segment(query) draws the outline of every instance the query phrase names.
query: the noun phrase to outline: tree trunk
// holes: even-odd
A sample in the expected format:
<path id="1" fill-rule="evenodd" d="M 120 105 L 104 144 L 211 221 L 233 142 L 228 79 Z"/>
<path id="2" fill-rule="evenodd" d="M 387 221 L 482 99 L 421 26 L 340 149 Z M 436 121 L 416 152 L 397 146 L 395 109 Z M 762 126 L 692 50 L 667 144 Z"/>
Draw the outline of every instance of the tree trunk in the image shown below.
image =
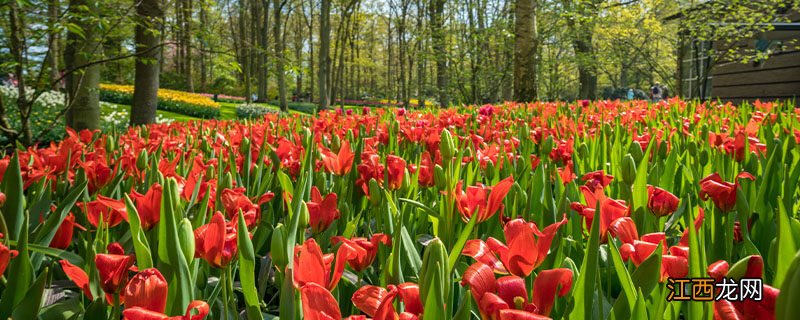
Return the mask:
<path id="1" fill-rule="evenodd" d="M 536 76 L 535 63 L 534 40 L 534 0 L 517 0 L 515 8 L 515 24 L 514 75 L 514 99 L 519 102 L 529 102 L 535 100 L 536 96 Z"/>
<path id="2" fill-rule="evenodd" d="M 66 114 L 66 125 L 76 130 L 90 129 L 89 130 L 99 129 L 100 123 L 99 92 L 98 88 L 100 81 L 100 64 L 96 64 L 71 73 L 67 78 L 68 104 L 69 108 Z M 82 36 L 73 32 L 68 33 L 67 47 L 65 51 L 65 60 L 70 71 L 93 61 L 93 57 L 97 56 L 101 46 L 97 38 L 97 23 L 88 19 L 89 13 L 81 13 L 73 16 L 70 22 L 77 28 L 81 30 Z M 70 8 L 86 8 L 86 10 L 94 10 L 94 5 L 92 1 L 82 0 L 70 0 Z"/>
<path id="3" fill-rule="evenodd" d="M 250 75 L 251 77 L 250 62 L 250 53 L 249 46 L 247 42 L 246 31 L 246 0 L 239 0 L 239 15 L 238 19 L 239 29 L 239 39 L 240 37 L 239 45 L 241 46 L 240 57 L 242 64 L 242 76 L 244 81 L 245 91 L 245 100 L 247 104 L 252 102 L 251 82 Z"/>
<path id="4" fill-rule="evenodd" d="M 54 32 L 50 32 L 48 42 L 48 56 L 49 78 L 49 82 L 51 85 L 51 90 L 60 90 L 61 86 L 60 81 L 56 81 L 60 78 L 59 57 L 60 59 L 60 48 L 59 44 L 60 38 L 60 33 L 56 31 Z M 48 23 L 52 29 L 59 20 L 59 0 L 50 0 L 48 3 Z"/>
<path id="5" fill-rule="evenodd" d="M 279 107 L 284 112 L 288 112 L 288 105 L 286 95 L 286 85 L 284 65 L 284 58 L 285 37 L 281 36 L 282 13 L 282 9 L 285 3 L 285 0 L 274 0 L 273 14 L 274 12 L 273 21 L 273 35 L 275 43 L 275 54 L 276 62 L 275 69 L 277 76 L 279 95 Z"/>
<path id="6" fill-rule="evenodd" d="M 130 115 L 130 125 L 137 125 L 154 123 L 156 119 L 156 112 L 158 103 L 159 73 L 159 59 L 161 59 L 161 49 L 158 37 L 155 31 L 159 29 L 163 18 L 163 11 L 160 0 L 134 0 L 136 5 L 136 21 L 135 34 L 136 50 L 134 87 L 133 100 Z"/>
<path id="7" fill-rule="evenodd" d="M 207 46 L 207 36 L 205 32 L 200 42 L 199 62 L 200 64 L 200 91 L 204 93 L 208 92 L 207 88 L 208 80 L 207 58 L 206 54 Z M 209 25 L 207 9 L 207 4 L 204 0 L 200 0 L 200 23 L 204 28 Z"/>
<path id="8" fill-rule="evenodd" d="M 262 0 L 261 4 L 262 4 L 261 24 L 259 31 L 257 53 L 258 69 L 256 74 L 257 76 L 257 91 L 258 101 L 263 102 L 268 101 L 268 62 L 267 51 L 269 36 L 269 8 L 270 4 L 269 0 Z"/>
<path id="9" fill-rule="evenodd" d="M 579 91 L 579 99 L 588 99 L 592 100 L 596 98 L 597 80 L 597 68 L 594 61 L 594 56 L 592 44 L 592 36 L 591 31 L 586 28 L 582 28 L 584 31 L 577 35 L 577 39 L 573 42 L 573 46 L 577 56 L 578 56 L 578 62 L 579 82 L 580 86 Z"/>
<path id="10" fill-rule="evenodd" d="M 321 0 L 320 23 L 320 42 L 318 82 L 319 82 L 319 109 L 322 110 L 328 109 L 330 104 L 328 92 L 329 92 L 328 82 L 329 78 L 330 62 L 330 20 L 331 0 Z"/>
<path id="11" fill-rule="evenodd" d="M 183 17 L 184 19 L 184 25 L 183 38 L 185 54 L 185 76 L 188 92 L 194 92 L 193 73 L 192 50 L 192 36 L 193 32 L 192 17 L 192 0 L 185 0 L 184 13 Z"/>
<path id="12" fill-rule="evenodd" d="M 444 7 L 446 0 L 433 0 L 430 7 L 431 25 L 433 47 L 436 63 L 436 71 L 438 98 L 441 107 L 446 107 L 449 105 L 448 84 L 449 80 L 448 78 L 447 51 L 445 40 L 444 25 Z"/>

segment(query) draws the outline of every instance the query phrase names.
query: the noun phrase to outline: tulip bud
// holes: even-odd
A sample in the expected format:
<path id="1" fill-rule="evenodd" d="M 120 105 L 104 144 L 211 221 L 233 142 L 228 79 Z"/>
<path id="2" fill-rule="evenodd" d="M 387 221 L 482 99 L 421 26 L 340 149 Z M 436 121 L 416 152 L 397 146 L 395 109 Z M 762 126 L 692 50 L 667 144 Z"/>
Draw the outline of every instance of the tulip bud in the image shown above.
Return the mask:
<path id="1" fill-rule="evenodd" d="M 701 165 L 701 166 L 705 166 L 708 163 L 709 159 L 709 154 L 707 149 L 705 149 L 701 151 L 699 157 L 699 161 Z"/>
<path id="2" fill-rule="evenodd" d="M 411 174 L 409 173 L 407 167 L 405 170 L 404 168 L 403 182 L 402 180 L 401 190 L 406 191 L 411 184 Z"/>
<path id="3" fill-rule="evenodd" d="M 341 140 L 338 135 L 333 135 L 333 137 L 331 143 L 331 150 L 339 150 L 339 149 L 341 146 Z"/>
<path id="4" fill-rule="evenodd" d="M 446 188 L 446 180 L 445 173 L 443 168 L 437 164 L 437 165 L 434 166 L 434 183 L 435 183 L 438 190 L 445 190 Z"/>
<path id="5" fill-rule="evenodd" d="M 486 164 L 485 173 L 488 180 L 493 180 L 496 174 L 496 169 L 493 162 L 490 159 Z"/>
<path id="6" fill-rule="evenodd" d="M 450 281 L 449 283 L 448 262 L 448 255 L 445 247 L 442 241 L 438 238 L 434 238 L 429 243 L 424 253 L 422 265 L 419 274 L 419 279 L 420 296 L 423 301 L 427 301 L 428 294 L 440 294 L 447 298 Z"/>
<path id="7" fill-rule="evenodd" d="M 800 300 L 800 254 L 796 254 L 793 259 L 786 272 L 783 282 L 775 285 L 779 286 L 780 292 L 776 300 L 775 311 L 775 319 L 789 319 L 797 315 L 800 311 L 800 303 L 795 303 Z"/>
<path id="8" fill-rule="evenodd" d="M 378 182 L 373 178 L 374 179 L 370 179 L 368 187 L 369 193 L 370 202 L 373 206 L 377 206 L 380 205 L 382 197 L 382 190 L 378 184 Z"/>
<path id="9" fill-rule="evenodd" d="M 640 163 L 644 155 L 643 149 L 641 145 L 638 141 L 633 141 L 629 148 L 628 152 L 632 155 L 635 162 L 636 163 Z"/>
<path id="10" fill-rule="evenodd" d="M 634 160 L 632 155 L 629 153 L 623 157 L 622 164 L 622 179 L 626 184 L 631 185 L 634 183 L 636 175 L 636 164 Z"/>
<path id="11" fill-rule="evenodd" d="M 547 155 L 551 153 L 554 147 L 554 143 L 553 136 L 548 136 L 542 145 L 542 155 Z"/>
<path id="12" fill-rule="evenodd" d="M 142 171 L 146 169 L 147 169 L 149 161 L 147 150 L 143 149 L 140 153 L 137 159 L 136 164 L 137 169 L 142 170 Z"/>
<path id="13" fill-rule="evenodd" d="M 230 172 L 226 172 L 220 184 L 220 190 L 222 190 L 233 187 L 233 180 L 232 176 Z"/>
<path id="14" fill-rule="evenodd" d="M 587 144 L 586 143 L 582 143 L 578 146 L 577 153 L 580 158 L 584 158 L 588 157 L 589 153 Z"/>
<path id="15" fill-rule="evenodd" d="M 663 142 L 658 143 L 658 154 L 659 158 L 663 158 L 662 159 L 667 157 L 668 147 L 668 145 L 666 141 L 661 141 Z"/>
<path id="16" fill-rule="evenodd" d="M 453 136 L 447 129 L 443 129 L 440 134 L 440 152 L 444 162 L 449 163 L 454 155 L 456 147 Z"/>
<path id="17" fill-rule="evenodd" d="M 697 154 L 697 143 L 694 141 L 689 141 L 687 147 L 689 154 Z"/>
<path id="18" fill-rule="evenodd" d="M 300 214 L 299 221 L 299 227 L 300 229 L 304 229 L 309 225 L 310 217 L 310 216 L 306 202 L 302 202 L 302 204 L 300 208 L 300 212 L 297 214 Z"/>
<path id="19" fill-rule="evenodd" d="M 178 232 L 180 245 L 187 262 L 191 262 L 194 257 L 195 251 L 195 243 L 194 234 L 191 222 L 186 218 L 185 218 L 180 222 Z"/>
<path id="20" fill-rule="evenodd" d="M 611 136 L 613 134 L 613 130 L 610 124 L 609 123 L 605 123 L 603 127 L 603 131 L 607 137 Z"/>
<path id="21" fill-rule="evenodd" d="M 243 155 L 244 156 L 249 156 L 250 150 L 250 140 L 246 137 L 242 139 L 240 146 L 240 151 Z"/>
<path id="22" fill-rule="evenodd" d="M 284 271 L 288 262 L 288 255 L 286 251 L 286 243 L 288 235 L 285 225 L 281 224 L 278 224 L 273 231 L 271 239 L 270 254 L 274 264 L 282 272 Z"/>
<path id="23" fill-rule="evenodd" d="M 213 165 L 210 165 L 206 168 L 205 177 L 203 177 L 207 180 L 213 178 L 215 175 L 215 168 Z"/>
<path id="24" fill-rule="evenodd" d="M 709 133 L 709 129 L 707 124 L 703 124 L 701 127 L 701 133 L 700 138 L 704 141 L 708 141 Z"/>

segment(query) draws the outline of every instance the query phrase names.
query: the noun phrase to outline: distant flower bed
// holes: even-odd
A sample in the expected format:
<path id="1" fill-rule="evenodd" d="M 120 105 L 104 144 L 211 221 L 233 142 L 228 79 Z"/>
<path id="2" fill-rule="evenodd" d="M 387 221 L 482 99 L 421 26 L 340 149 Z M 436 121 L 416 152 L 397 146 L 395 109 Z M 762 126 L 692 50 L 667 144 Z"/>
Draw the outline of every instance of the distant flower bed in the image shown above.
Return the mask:
<path id="1" fill-rule="evenodd" d="M 158 96 L 159 100 L 158 109 L 164 110 L 201 118 L 217 118 L 220 113 L 219 109 L 220 105 L 207 97 L 200 94 L 179 91 L 166 89 L 159 89 Z M 127 85 L 100 84 L 100 100 L 120 104 L 131 105 L 133 98 L 133 86 Z"/>
<path id="2" fill-rule="evenodd" d="M 231 96 L 223 94 L 218 94 L 216 98 L 216 101 L 221 102 L 242 102 L 246 100 L 245 97 L 235 96 Z M 197 94 L 208 98 L 209 98 L 213 100 L 214 98 L 214 94 L 206 93 L 199 93 Z"/>
<path id="3" fill-rule="evenodd" d="M 267 107 L 261 105 L 253 104 L 241 104 L 236 106 L 236 114 L 237 118 L 242 119 L 249 119 L 262 118 L 264 115 L 277 112 L 277 110 Z"/>
<path id="4" fill-rule="evenodd" d="M 346 99 L 344 100 L 338 99 L 335 101 L 337 104 L 343 102 L 344 105 L 361 106 L 380 107 L 396 107 L 403 106 L 403 102 L 401 101 L 384 99 L 380 100 L 352 100 Z M 413 107 L 417 107 L 421 102 L 417 99 L 410 99 L 410 105 Z M 429 100 L 425 100 L 425 107 L 433 107 L 437 105 L 434 101 Z"/>

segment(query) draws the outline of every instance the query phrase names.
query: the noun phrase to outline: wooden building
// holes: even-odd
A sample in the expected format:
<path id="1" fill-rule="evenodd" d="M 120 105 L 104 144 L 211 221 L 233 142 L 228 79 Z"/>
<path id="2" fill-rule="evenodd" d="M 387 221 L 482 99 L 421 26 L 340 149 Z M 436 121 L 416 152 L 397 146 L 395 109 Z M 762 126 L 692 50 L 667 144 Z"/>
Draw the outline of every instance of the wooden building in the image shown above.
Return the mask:
<path id="1" fill-rule="evenodd" d="M 717 47 L 714 43 L 681 37 L 678 55 L 678 93 L 684 98 L 717 99 L 737 102 L 745 100 L 752 101 L 758 99 L 763 101 L 768 100 L 800 98 L 800 14 L 792 14 L 788 22 L 771 24 L 771 31 L 762 33 L 753 39 L 739 43 L 740 47 L 769 53 L 768 58 L 755 62 L 747 63 L 720 61 L 709 56 Z"/>

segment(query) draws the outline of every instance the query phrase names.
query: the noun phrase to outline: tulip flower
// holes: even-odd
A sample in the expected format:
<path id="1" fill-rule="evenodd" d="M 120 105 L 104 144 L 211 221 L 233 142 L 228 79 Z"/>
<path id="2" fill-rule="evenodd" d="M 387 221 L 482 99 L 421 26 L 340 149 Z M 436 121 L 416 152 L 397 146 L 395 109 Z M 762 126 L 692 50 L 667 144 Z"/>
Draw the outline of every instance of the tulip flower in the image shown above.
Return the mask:
<path id="1" fill-rule="evenodd" d="M 495 263 L 487 263 L 494 267 L 495 272 L 502 273 L 510 273 L 515 276 L 526 277 L 535 269 L 543 263 L 550 249 L 551 243 L 559 227 L 567 222 L 565 214 L 562 220 L 550 225 L 540 232 L 534 222 L 527 222 L 522 219 L 512 220 L 505 225 L 504 230 L 506 245 L 491 236 L 485 243 L 479 239 L 468 240 L 461 253 L 481 262 L 485 263 L 495 260 L 492 256 L 496 255 L 502 263 L 503 269 Z"/>
<path id="2" fill-rule="evenodd" d="M 210 179 L 212 180 L 204 181 L 200 182 L 199 189 L 197 192 L 197 196 L 196 201 L 201 201 L 206 195 L 206 193 L 209 193 L 209 207 L 214 207 L 216 198 L 216 191 L 217 179 Z M 198 180 L 202 179 L 202 176 L 198 175 L 189 175 L 186 179 L 181 194 L 181 198 L 186 201 L 190 201 L 197 185 Z"/>
<path id="3" fill-rule="evenodd" d="M 235 188 L 233 189 L 224 189 L 221 194 L 220 198 L 226 213 L 226 215 L 229 220 L 233 220 L 237 217 L 239 210 L 241 210 L 248 228 L 255 226 L 260 219 L 260 209 L 257 205 L 253 204 L 249 198 L 245 195 L 246 189 L 244 188 Z"/>
<path id="4" fill-rule="evenodd" d="M 160 218 L 161 201 L 163 190 L 162 186 L 155 182 L 144 195 L 143 195 L 133 190 L 130 194 L 131 198 L 135 203 L 136 207 L 141 223 L 142 228 L 147 231 L 153 228 L 159 222 Z"/>
<path id="5" fill-rule="evenodd" d="M 581 180 L 585 181 L 585 185 L 591 189 L 589 190 L 594 190 L 598 188 L 602 189 L 609 185 L 614 178 L 613 176 L 605 174 L 603 170 L 591 172 L 582 176 Z"/>
<path id="6" fill-rule="evenodd" d="M 396 285 L 389 285 L 386 289 L 371 285 L 363 286 L 354 293 L 351 300 L 356 307 L 367 315 L 376 319 L 417 319 L 421 317 L 424 311 L 422 301 L 420 300 L 419 285 L 409 282 Z M 399 296 L 405 310 L 399 314 L 394 307 L 394 300 Z"/>
<path id="7" fill-rule="evenodd" d="M 94 299 L 90 288 L 90 284 L 89 280 L 88 275 L 84 270 L 79 267 L 74 265 L 66 260 L 59 260 L 59 264 L 61 265 L 62 269 L 66 275 L 73 283 L 80 288 L 89 300 L 93 300 Z"/>
<path id="8" fill-rule="evenodd" d="M 114 294 L 119 293 L 128 280 L 128 271 L 135 261 L 135 256 L 122 254 L 121 249 L 112 249 L 119 245 L 109 244 L 110 253 L 106 254 L 97 254 L 95 257 L 95 263 L 101 283 L 101 288 L 108 294 Z"/>
<path id="9" fill-rule="evenodd" d="M 0 277 L 2 276 L 9 264 L 10 260 L 18 255 L 18 252 L 15 250 L 11 250 L 0 241 Z M 5 236 L 0 232 L 0 240 Z"/>
<path id="10" fill-rule="evenodd" d="M 648 185 L 648 201 L 647 206 L 651 213 L 658 217 L 661 217 L 669 215 L 673 213 L 677 210 L 680 200 L 676 196 L 669 192 L 658 187 Z"/>
<path id="11" fill-rule="evenodd" d="M 137 307 L 127 308 L 122 312 L 124 320 L 201 320 L 205 318 L 210 311 L 210 307 L 205 301 L 195 300 L 190 303 L 187 308 L 186 314 L 182 316 L 175 316 L 171 317 L 159 312 L 146 309 L 147 308 Z"/>
<path id="12" fill-rule="evenodd" d="M 469 221 L 474 215 L 477 219 L 478 223 L 488 220 L 503 208 L 503 201 L 513 185 L 514 181 L 513 176 L 507 178 L 502 180 L 492 187 L 488 188 L 480 184 L 473 186 L 469 186 L 465 193 L 461 188 L 461 182 L 456 187 L 456 195 L 457 207 L 464 221 Z M 487 193 L 490 189 L 491 191 L 487 198 Z"/>
<path id="13" fill-rule="evenodd" d="M 434 174 L 434 168 L 435 166 L 428 151 L 425 151 L 421 156 L 420 164 L 418 168 L 414 168 L 418 171 L 418 182 L 420 186 L 425 187 L 431 187 L 435 185 Z"/>
<path id="14" fill-rule="evenodd" d="M 348 246 L 340 246 L 335 256 L 332 254 L 327 254 L 323 255 L 321 249 L 313 238 L 307 240 L 301 245 L 297 245 L 294 250 L 294 275 L 293 282 L 296 288 L 301 288 L 307 284 L 313 283 L 332 291 L 340 280 L 344 270 L 345 263 L 351 253 Z"/>
<path id="15" fill-rule="evenodd" d="M 340 176 L 348 174 L 351 170 L 354 159 L 354 155 L 351 149 L 349 141 L 343 140 L 339 149 L 338 154 L 335 154 L 327 148 L 320 146 L 319 149 L 324 166 L 327 171 L 335 175 Z"/>
<path id="16" fill-rule="evenodd" d="M 85 171 L 88 182 L 89 193 L 93 194 L 109 183 L 113 179 L 114 173 L 103 161 L 87 161 L 78 163 Z"/>
<path id="17" fill-rule="evenodd" d="M 77 203 L 76 205 L 84 210 L 91 225 L 97 227 L 101 219 L 107 227 L 113 227 L 119 225 L 123 220 L 127 222 L 126 204 L 122 201 L 106 197 L 102 195 L 98 195 L 96 200 L 86 203 Z"/>
<path id="18" fill-rule="evenodd" d="M 379 243 L 387 246 L 391 246 L 391 238 L 385 234 L 379 233 L 373 235 L 371 239 L 361 238 L 360 237 L 349 239 L 339 236 L 333 237 L 331 240 L 334 245 L 341 242 L 343 246 L 347 246 L 350 253 L 347 258 L 347 264 L 355 271 L 360 272 L 364 270 L 372 264 L 378 252 Z"/>
<path id="19" fill-rule="evenodd" d="M 338 303 L 331 293 L 324 287 L 312 282 L 305 285 L 299 289 L 302 303 L 303 317 L 306 320 L 341 320 L 342 318 Z M 344 319 L 351 320 L 368 320 L 363 316 L 351 316 Z"/>
<path id="20" fill-rule="evenodd" d="M 166 303 L 168 294 L 168 285 L 166 280 L 157 268 L 150 268 L 141 271 L 134 276 L 127 284 L 122 292 L 126 308 L 139 307 L 151 311 L 163 313 L 166 307 Z"/>
<path id="21" fill-rule="evenodd" d="M 700 181 L 700 198 L 705 201 L 710 198 L 718 208 L 724 212 L 729 212 L 735 207 L 736 203 L 737 191 L 739 184 L 738 179 L 744 178 L 752 180 L 756 180 L 754 176 L 747 172 L 742 172 L 737 175 L 735 181 L 732 183 L 724 181 L 718 173 L 714 173 L 707 176 Z"/>
<path id="22" fill-rule="evenodd" d="M 75 223 L 75 217 L 73 213 L 69 213 L 61 223 L 49 245 L 52 248 L 64 250 L 68 248 L 71 243 L 73 236 L 75 226 L 81 230 L 85 231 L 86 229 L 79 224 Z"/>
<path id="23" fill-rule="evenodd" d="M 761 300 L 745 299 L 741 301 L 718 300 L 714 302 L 714 318 L 722 320 L 755 319 L 775 319 L 775 307 L 777 298 L 780 293 L 780 290 L 764 283 L 762 290 Z M 757 255 L 747 256 L 747 266 L 742 278 L 749 278 L 762 279 L 764 266 L 762 257 Z M 730 277 L 729 273 L 729 265 L 725 260 L 721 260 L 709 265 L 707 271 L 708 275 L 718 281 L 725 277 Z"/>
<path id="24" fill-rule="evenodd" d="M 561 268 L 541 271 L 534 279 L 532 299 L 529 298 L 524 279 L 514 275 L 506 276 L 496 279 L 491 267 L 481 263 L 477 262 L 467 268 L 462 279 L 461 285 L 469 285 L 473 298 L 477 304 L 481 315 L 483 319 L 499 320 L 504 319 L 546 319 L 552 309 L 556 296 L 563 297 L 572 289 L 573 275 L 571 269 Z"/>
<path id="25" fill-rule="evenodd" d="M 583 194 L 587 204 L 585 205 L 575 202 L 570 205 L 570 207 L 584 217 L 584 223 L 586 230 L 590 230 L 596 213 L 596 203 L 600 202 L 600 215 L 599 230 L 602 244 L 607 241 L 607 233 L 610 225 L 619 218 L 630 216 L 630 210 L 624 201 L 612 199 L 604 195 L 602 189 L 595 189 L 594 192 L 590 191 L 589 187 L 581 186 L 580 189 Z"/>
<path id="26" fill-rule="evenodd" d="M 365 195 L 369 196 L 369 189 L 368 184 L 371 179 L 375 179 L 379 184 L 383 184 L 385 166 L 380 161 L 380 157 L 377 153 L 366 151 L 361 153 L 361 162 L 357 167 L 359 177 L 355 183 L 361 187 Z"/>
<path id="27" fill-rule="evenodd" d="M 312 233 L 317 234 L 326 230 L 336 220 L 341 216 L 337 207 L 337 194 L 332 192 L 323 197 L 315 186 L 311 188 L 310 200 L 307 204 L 309 215 L 309 224 L 312 230 Z"/>
<path id="28" fill-rule="evenodd" d="M 219 268 L 225 268 L 236 255 L 238 250 L 237 237 L 237 232 L 234 225 L 230 223 L 226 223 L 222 213 L 216 212 L 212 217 L 209 223 L 199 227 L 194 231 L 195 243 L 195 257 L 205 259 L 212 267 Z"/>
<path id="29" fill-rule="evenodd" d="M 390 190 L 395 190 L 399 189 L 402 185 L 406 167 L 406 161 L 402 158 L 398 157 L 394 155 L 388 155 L 386 161 L 386 167 L 388 171 L 388 175 L 389 187 Z"/>
<path id="30" fill-rule="evenodd" d="M 661 276 L 660 280 L 663 281 L 668 277 L 679 278 L 685 277 L 688 273 L 688 246 L 681 244 L 667 248 L 666 237 L 663 232 L 659 232 L 646 234 L 639 237 L 634 221 L 629 217 L 624 217 L 614 221 L 609 228 L 609 233 L 613 236 L 619 238 L 623 243 L 619 250 L 623 261 L 633 260 L 634 265 L 638 266 L 651 256 L 660 245 L 662 250 L 661 271 Z"/>

